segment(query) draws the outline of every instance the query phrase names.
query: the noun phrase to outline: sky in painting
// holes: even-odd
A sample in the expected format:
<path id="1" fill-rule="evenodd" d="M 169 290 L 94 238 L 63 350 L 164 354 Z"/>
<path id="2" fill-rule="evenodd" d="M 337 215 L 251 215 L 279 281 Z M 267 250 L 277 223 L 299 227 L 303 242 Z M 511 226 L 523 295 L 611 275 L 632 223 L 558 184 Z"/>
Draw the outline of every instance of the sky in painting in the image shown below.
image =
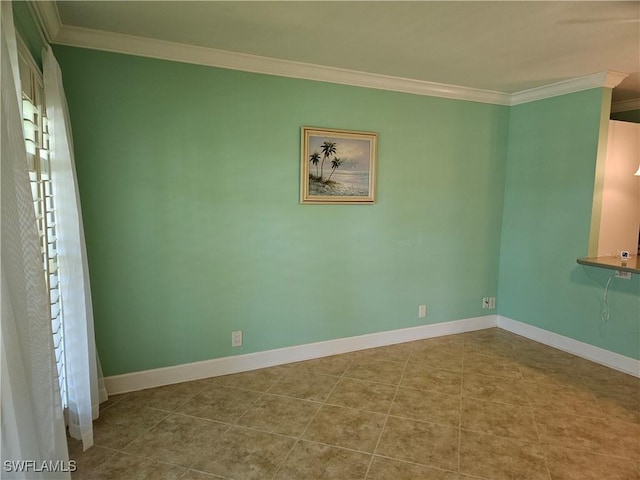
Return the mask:
<path id="1" fill-rule="evenodd" d="M 321 156 L 322 161 L 322 151 L 321 146 L 326 141 L 336 142 L 336 155 L 329 158 L 334 159 L 336 156 L 344 161 L 340 168 L 344 170 L 348 170 L 367 171 L 369 168 L 371 144 L 369 140 L 347 139 L 338 137 L 320 136 L 311 135 L 309 138 L 309 155 L 317 151 Z"/>

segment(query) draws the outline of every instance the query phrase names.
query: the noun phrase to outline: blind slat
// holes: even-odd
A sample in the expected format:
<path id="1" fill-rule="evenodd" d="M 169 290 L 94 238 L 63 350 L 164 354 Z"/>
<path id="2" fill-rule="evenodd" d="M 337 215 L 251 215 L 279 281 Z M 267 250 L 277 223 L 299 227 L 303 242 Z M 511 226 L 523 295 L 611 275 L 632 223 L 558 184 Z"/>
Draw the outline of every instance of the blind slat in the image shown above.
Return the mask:
<path id="1" fill-rule="evenodd" d="M 49 121 L 46 114 L 42 76 L 36 68 L 20 57 L 20 78 L 23 79 L 22 108 L 25 143 L 27 151 L 27 165 L 37 224 L 40 237 L 43 271 L 49 292 L 51 323 L 60 388 L 63 406 L 67 406 L 64 343 L 64 318 L 60 293 L 57 257 L 57 239 L 55 221 L 55 198 L 51 180 Z M 28 57 L 29 52 L 21 52 Z"/>

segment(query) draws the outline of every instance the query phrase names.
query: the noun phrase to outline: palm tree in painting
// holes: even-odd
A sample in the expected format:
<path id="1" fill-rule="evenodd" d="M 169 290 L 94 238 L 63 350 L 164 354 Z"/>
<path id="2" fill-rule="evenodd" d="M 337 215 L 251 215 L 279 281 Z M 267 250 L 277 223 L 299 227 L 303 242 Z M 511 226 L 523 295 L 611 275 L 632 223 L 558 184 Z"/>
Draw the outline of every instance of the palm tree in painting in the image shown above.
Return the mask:
<path id="1" fill-rule="evenodd" d="M 317 151 L 310 155 L 310 162 L 314 165 L 316 166 L 316 178 L 318 175 L 318 164 L 320 160 L 320 155 Z"/>
<path id="2" fill-rule="evenodd" d="M 327 180 L 328 183 L 330 179 L 333 174 L 339 167 L 342 163 L 342 159 L 341 159 L 337 157 L 331 162 L 332 170 Z"/>
<path id="3" fill-rule="evenodd" d="M 323 155 L 320 172 L 320 180 L 322 180 L 323 174 L 323 167 L 325 160 L 336 153 L 336 143 L 334 142 L 326 141 L 322 144 L 321 148 Z"/>

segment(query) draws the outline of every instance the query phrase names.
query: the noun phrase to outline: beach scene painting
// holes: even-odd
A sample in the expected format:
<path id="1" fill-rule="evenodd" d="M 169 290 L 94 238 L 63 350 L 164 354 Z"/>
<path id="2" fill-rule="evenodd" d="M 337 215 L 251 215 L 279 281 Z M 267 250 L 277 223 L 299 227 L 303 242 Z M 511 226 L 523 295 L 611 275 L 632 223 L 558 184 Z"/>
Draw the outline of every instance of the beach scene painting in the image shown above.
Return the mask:
<path id="1" fill-rule="evenodd" d="M 301 204 L 370 204 L 375 202 L 375 171 L 377 147 L 377 133 L 302 127 L 301 190 Z"/>

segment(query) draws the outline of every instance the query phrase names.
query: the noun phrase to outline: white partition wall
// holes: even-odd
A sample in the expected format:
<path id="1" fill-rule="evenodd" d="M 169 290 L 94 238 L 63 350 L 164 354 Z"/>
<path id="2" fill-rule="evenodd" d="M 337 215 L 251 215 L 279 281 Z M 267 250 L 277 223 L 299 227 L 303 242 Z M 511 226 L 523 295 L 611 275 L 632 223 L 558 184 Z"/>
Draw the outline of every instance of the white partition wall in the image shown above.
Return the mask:
<path id="1" fill-rule="evenodd" d="M 640 124 L 618 121 L 610 121 L 607 146 L 607 153 L 604 177 L 601 220 L 597 256 L 618 255 L 623 249 L 636 255 L 638 246 L 638 234 L 640 222 L 640 176 L 633 176 L 640 164 Z"/>

